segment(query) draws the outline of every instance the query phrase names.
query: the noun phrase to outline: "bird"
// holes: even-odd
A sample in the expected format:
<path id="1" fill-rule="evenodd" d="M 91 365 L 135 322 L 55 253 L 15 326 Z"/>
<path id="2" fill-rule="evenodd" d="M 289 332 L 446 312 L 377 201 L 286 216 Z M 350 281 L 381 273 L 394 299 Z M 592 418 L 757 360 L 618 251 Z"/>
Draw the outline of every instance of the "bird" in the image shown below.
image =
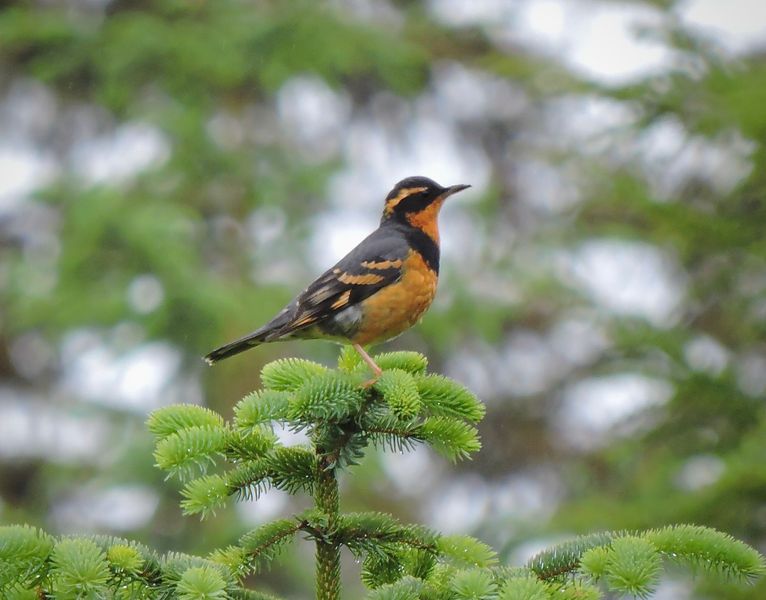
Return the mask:
<path id="1" fill-rule="evenodd" d="M 294 339 L 324 339 L 351 345 L 374 373 L 373 384 L 383 372 L 364 348 L 395 338 L 418 322 L 430 306 L 435 296 L 438 281 L 440 253 L 438 216 L 444 202 L 450 196 L 471 186 L 464 184 L 443 187 L 428 177 L 412 176 L 399 181 L 386 197 L 379 226 L 344 257 L 322 274 L 283 308 L 275 317 L 255 331 L 208 353 L 203 359 L 210 365 L 265 343 Z"/>

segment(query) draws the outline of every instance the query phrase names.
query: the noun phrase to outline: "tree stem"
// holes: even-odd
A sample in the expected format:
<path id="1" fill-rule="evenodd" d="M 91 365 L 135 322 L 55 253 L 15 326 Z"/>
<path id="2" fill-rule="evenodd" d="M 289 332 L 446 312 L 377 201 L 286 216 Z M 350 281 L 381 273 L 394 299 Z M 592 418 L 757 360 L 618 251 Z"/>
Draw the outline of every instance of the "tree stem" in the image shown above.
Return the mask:
<path id="1" fill-rule="evenodd" d="M 331 541 L 316 539 L 316 600 L 338 600 L 340 596 L 340 549 L 338 545 Z M 328 530 L 333 531 L 337 524 L 339 512 L 339 502 L 338 485 L 334 469 L 328 469 L 326 461 L 321 457 L 317 462 L 317 483 L 314 496 L 316 507 L 328 516 Z"/>

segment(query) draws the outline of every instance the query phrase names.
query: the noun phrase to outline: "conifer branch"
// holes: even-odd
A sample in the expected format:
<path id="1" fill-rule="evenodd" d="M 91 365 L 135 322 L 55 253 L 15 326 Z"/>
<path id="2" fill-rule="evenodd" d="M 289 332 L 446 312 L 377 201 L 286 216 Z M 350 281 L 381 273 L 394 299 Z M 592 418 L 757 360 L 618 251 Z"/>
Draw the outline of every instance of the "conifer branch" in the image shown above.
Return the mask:
<path id="1" fill-rule="evenodd" d="M 183 429 L 199 427 L 222 428 L 224 422 L 222 416 L 207 408 L 194 405 L 183 404 L 164 407 L 154 411 L 147 420 L 147 426 L 150 432 L 155 435 L 158 439 L 162 439 Z"/>
<path id="2" fill-rule="evenodd" d="M 527 567 L 543 580 L 551 580 L 576 571 L 580 565 L 580 560 L 585 551 L 596 547 L 608 545 L 616 534 L 604 533 L 596 533 L 571 540 L 539 553 L 528 561 Z"/>
<path id="3" fill-rule="evenodd" d="M 227 432 L 223 427 L 204 425 L 180 429 L 160 439 L 157 443 L 154 455 L 158 467 L 167 471 L 170 476 L 175 476 L 182 480 L 186 480 L 198 473 L 204 474 L 208 468 L 214 464 L 216 456 L 221 455 L 226 447 L 227 439 Z"/>
<path id="4" fill-rule="evenodd" d="M 374 355 L 374 359 L 380 368 L 385 371 L 396 370 L 400 370 L 413 375 L 422 375 L 426 373 L 428 362 L 427 357 L 417 352 L 407 351 L 398 351 L 396 352 L 387 352 Z"/>
<path id="5" fill-rule="evenodd" d="M 283 551 L 287 543 L 292 540 L 293 536 L 305 526 L 304 522 L 295 520 L 283 519 L 262 526 L 240 537 L 239 544 L 244 560 L 242 564 L 246 567 L 245 574 L 250 573 L 259 569 L 265 563 L 273 561 L 276 556 Z"/>
<path id="6" fill-rule="evenodd" d="M 234 424 L 237 429 L 247 431 L 267 425 L 273 422 L 284 422 L 288 420 L 290 395 L 288 391 L 268 390 L 264 389 L 251 393 L 238 402 L 234 410 Z"/>
<path id="7" fill-rule="evenodd" d="M 761 556 L 746 544 L 724 533 L 706 527 L 690 525 L 672 525 L 660 529 L 650 530 L 642 534 L 642 537 L 652 544 L 665 558 L 698 570 L 712 571 L 720 576 L 736 579 L 751 580 L 766 574 L 766 564 Z"/>
<path id="8" fill-rule="evenodd" d="M 296 516 L 271 522 L 242 535 L 237 544 L 214 551 L 207 559 L 173 552 L 160 557 L 142 545 L 106 536 L 55 538 L 30 527 L 0 527 L 0 597 L 18 600 L 35 597 L 109 597 L 117 589 L 130 596 L 150 600 L 224 599 L 275 600 L 269 595 L 246 589 L 242 582 L 277 558 L 300 531 L 316 545 L 317 600 L 338 600 L 340 593 L 340 547 L 345 546 L 363 561 L 362 578 L 371 591 L 368 597 L 377 600 L 415 599 L 574 600 L 603 598 L 603 590 L 645 598 L 656 586 L 664 558 L 722 578 L 748 581 L 765 573 L 763 557 L 747 545 L 705 527 L 676 526 L 642 532 L 609 532 L 580 537 L 540 553 L 524 567 L 501 566 L 493 549 L 469 536 L 441 536 L 419 525 L 402 524 L 389 515 L 373 512 L 339 513 L 337 472 L 358 460 L 370 444 L 397 451 L 408 450 L 423 442 L 451 460 L 465 459 L 480 448 L 476 425 L 485 409 L 471 393 L 445 377 L 426 374 L 426 360 L 415 353 L 392 353 L 376 357 L 384 372 L 372 388 L 360 388 L 364 367 L 354 355 L 343 353 L 335 372 L 309 361 L 288 359 L 267 365 L 261 376 L 266 389 L 247 396 L 237 406 L 231 424 L 212 411 L 196 406 L 169 406 L 153 413 L 147 424 L 157 438 L 155 453 L 157 465 L 186 482 L 181 494 L 183 512 L 207 516 L 234 498 L 255 501 L 272 486 L 292 494 L 304 492 L 313 496 L 315 508 Z M 310 446 L 282 446 L 271 428 L 276 421 L 307 432 Z"/>
<path id="9" fill-rule="evenodd" d="M 424 527 L 413 525 L 402 525 L 391 516 L 383 513 L 365 512 L 363 513 L 348 513 L 341 516 L 336 530 L 333 534 L 335 541 L 348 547 L 351 552 L 358 556 L 365 554 L 375 554 L 382 557 L 390 551 L 391 546 L 409 546 L 416 549 L 436 553 L 437 549 L 436 535 Z"/>
<path id="10" fill-rule="evenodd" d="M 327 368 L 317 363 L 302 359 L 288 358 L 272 362 L 264 366 L 261 372 L 261 380 L 265 389 L 279 391 L 294 392 L 301 388 L 305 383 L 328 372 Z"/>

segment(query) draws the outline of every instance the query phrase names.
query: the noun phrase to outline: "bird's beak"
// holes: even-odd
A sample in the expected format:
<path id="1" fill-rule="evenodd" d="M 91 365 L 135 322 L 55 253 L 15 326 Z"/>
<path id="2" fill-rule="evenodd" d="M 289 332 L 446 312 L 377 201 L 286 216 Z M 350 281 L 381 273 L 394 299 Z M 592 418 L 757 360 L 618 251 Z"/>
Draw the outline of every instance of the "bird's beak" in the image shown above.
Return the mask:
<path id="1" fill-rule="evenodd" d="M 446 198 L 454 194 L 464 190 L 471 187 L 470 185 L 466 184 L 460 184 L 445 188 L 445 190 L 442 194 L 443 198 Z"/>

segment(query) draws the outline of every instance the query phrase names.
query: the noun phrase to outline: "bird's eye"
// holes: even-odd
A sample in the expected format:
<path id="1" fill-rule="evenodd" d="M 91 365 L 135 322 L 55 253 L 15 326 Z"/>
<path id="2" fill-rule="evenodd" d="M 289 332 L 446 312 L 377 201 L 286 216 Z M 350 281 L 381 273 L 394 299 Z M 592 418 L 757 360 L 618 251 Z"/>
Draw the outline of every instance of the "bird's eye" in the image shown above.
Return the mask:
<path id="1" fill-rule="evenodd" d="M 403 200 L 414 195 L 419 194 L 427 190 L 427 187 L 416 187 L 412 188 L 404 188 L 398 191 L 398 192 L 386 201 L 386 211 L 389 212 L 393 211 L 396 206 Z"/>

